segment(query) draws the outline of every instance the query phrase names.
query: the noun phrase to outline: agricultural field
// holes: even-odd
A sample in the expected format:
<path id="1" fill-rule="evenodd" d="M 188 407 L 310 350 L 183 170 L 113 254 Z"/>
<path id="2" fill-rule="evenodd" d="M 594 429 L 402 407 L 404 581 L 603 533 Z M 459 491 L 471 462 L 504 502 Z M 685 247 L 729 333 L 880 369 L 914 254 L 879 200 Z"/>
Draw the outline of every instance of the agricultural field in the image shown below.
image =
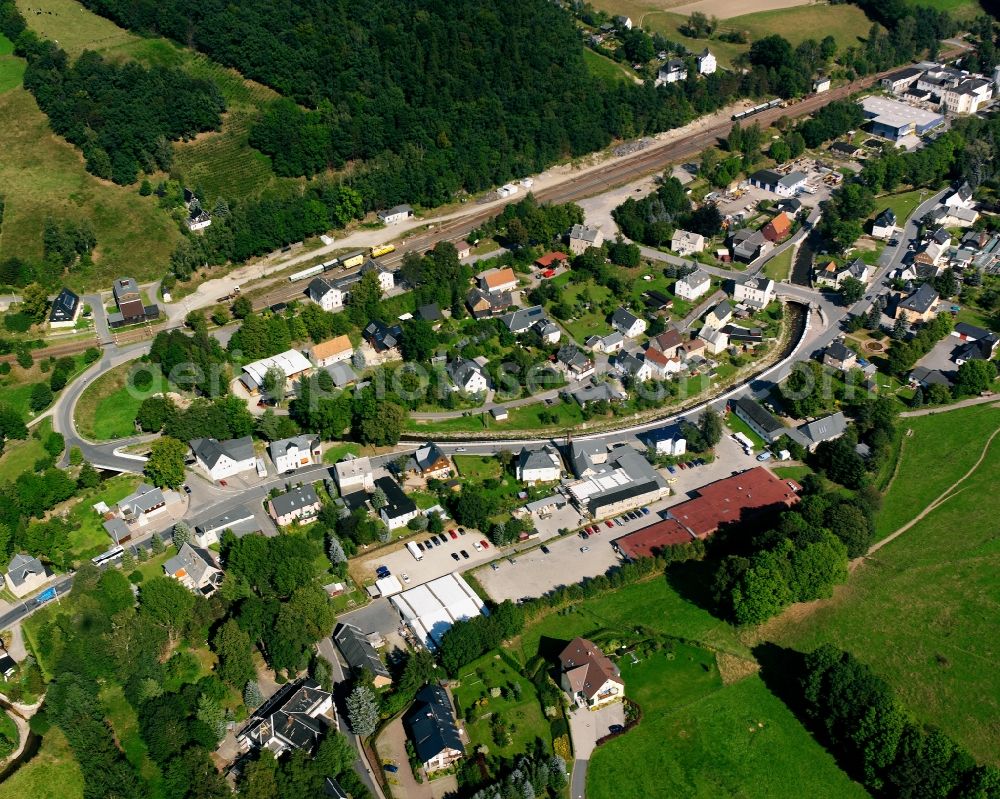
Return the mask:
<path id="1" fill-rule="evenodd" d="M 1000 765 L 1000 730 L 995 722 L 1000 712 L 1000 671 L 993 667 L 999 654 L 994 622 L 996 614 L 996 575 L 1000 565 L 1000 542 L 995 521 L 1000 511 L 995 482 L 1000 466 L 1000 442 L 996 438 L 983 462 L 949 499 L 867 560 L 831 600 L 794 609 L 760 630 L 761 636 L 805 652 L 826 641 L 851 651 L 892 684 L 900 699 L 920 721 L 937 726 L 964 746 L 980 761 Z M 900 421 L 916 432 L 904 445 L 899 471 L 887 494 L 882 514 L 894 519 L 889 525 L 879 519 L 879 531 L 906 521 L 962 476 L 980 456 L 987 432 L 1000 427 L 1000 410 L 981 406 Z"/>
<path id="2" fill-rule="evenodd" d="M 980 14 L 984 13 L 983 3 L 978 0 L 903 0 L 910 5 L 927 7 L 946 12 L 961 20 L 971 19 Z"/>

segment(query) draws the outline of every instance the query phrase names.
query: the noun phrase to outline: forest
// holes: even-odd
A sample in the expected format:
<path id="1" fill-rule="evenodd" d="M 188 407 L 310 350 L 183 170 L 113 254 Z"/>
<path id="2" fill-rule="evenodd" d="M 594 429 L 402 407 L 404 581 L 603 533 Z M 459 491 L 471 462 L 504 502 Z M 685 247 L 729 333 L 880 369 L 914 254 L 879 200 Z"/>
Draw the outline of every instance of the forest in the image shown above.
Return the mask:
<path id="1" fill-rule="evenodd" d="M 172 141 L 220 126 L 224 102 L 214 82 L 192 78 L 177 69 L 159 66 L 148 68 L 133 62 L 114 65 L 93 52 L 85 52 L 74 61 L 55 43 L 41 39 L 29 30 L 12 2 L 5 2 L 0 10 L 0 30 L 17 43 L 16 52 L 28 61 L 23 82 L 46 114 L 54 131 L 82 149 L 88 170 L 99 177 L 121 184 L 133 184 L 141 172 L 169 170 L 172 162 Z"/>

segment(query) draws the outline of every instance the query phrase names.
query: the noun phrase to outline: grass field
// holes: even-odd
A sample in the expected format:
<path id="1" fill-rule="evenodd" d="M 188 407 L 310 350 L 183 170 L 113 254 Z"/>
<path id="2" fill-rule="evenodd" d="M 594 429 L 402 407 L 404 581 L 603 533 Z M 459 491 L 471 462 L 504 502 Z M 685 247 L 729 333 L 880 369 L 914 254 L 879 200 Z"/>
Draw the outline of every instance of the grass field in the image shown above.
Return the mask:
<path id="1" fill-rule="evenodd" d="M 332 446 L 324 453 L 323 458 L 324 463 L 334 464 L 344 458 L 347 454 L 358 455 L 360 448 L 357 444 L 350 442 L 345 442 Z"/>
<path id="2" fill-rule="evenodd" d="M 461 476 L 476 479 L 499 478 L 502 472 L 502 464 L 495 458 L 486 456 L 468 455 L 455 455 L 453 459 L 457 470 Z"/>
<path id="3" fill-rule="evenodd" d="M 31 470 L 36 462 L 47 455 L 42 442 L 52 429 L 51 420 L 46 418 L 30 431 L 27 439 L 22 441 L 12 440 L 6 442 L 3 454 L 0 458 L 0 481 L 13 481 L 21 473 Z M 40 433 L 40 438 L 36 438 L 31 434 L 37 429 Z"/>
<path id="4" fill-rule="evenodd" d="M 78 431 L 88 439 L 101 441 L 127 437 L 135 434 L 135 418 L 139 407 L 144 399 L 163 390 L 165 382 L 160 378 L 155 380 L 151 388 L 141 392 L 125 384 L 132 364 L 126 363 L 112 369 L 93 381 L 82 394 L 75 409 L 75 420 Z"/>
<path id="5" fill-rule="evenodd" d="M 995 666 L 1000 653 L 995 628 L 997 598 L 996 577 L 1000 564 L 1000 539 L 995 521 L 1000 513 L 1000 498 L 994 484 L 1000 469 L 1000 450 L 995 439 L 986 460 L 950 499 L 865 562 L 833 599 L 812 608 L 812 612 L 787 614 L 762 631 L 765 637 L 804 651 L 828 641 L 853 652 L 893 685 L 901 700 L 920 721 L 938 726 L 969 749 L 978 760 L 1000 764 L 1000 671 Z M 969 468 L 956 460 L 936 468 L 926 452 L 958 448 L 969 436 L 964 428 L 979 429 L 979 444 L 960 456 L 971 464 L 978 457 L 987 423 L 964 410 L 901 421 L 913 427 L 925 446 L 919 449 L 910 438 L 904 449 L 899 475 L 888 492 L 884 510 L 902 521 L 910 517 Z M 934 425 L 933 431 L 915 424 L 925 420 Z M 991 408 L 995 426 L 1000 411 Z"/>
<path id="6" fill-rule="evenodd" d="M 83 799 L 83 777 L 70 749 L 65 737 L 54 725 L 44 736 L 39 752 L 27 763 L 0 784 L 0 799 Z"/>
<path id="7" fill-rule="evenodd" d="M 882 509 L 877 519 L 877 537 L 883 537 L 916 517 L 918 513 L 966 472 L 979 459 L 986 437 L 1000 426 L 1000 409 L 985 404 L 952 411 L 900 420 L 899 425 L 903 430 L 910 429 L 914 433 L 903 438 L 903 455 L 896 475 L 885 497 Z"/>
<path id="8" fill-rule="evenodd" d="M 883 196 L 876 200 L 877 214 L 886 208 L 890 208 L 895 212 L 897 219 L 897 225 L 902 226 L 920 203 L 922 196 L 927 197 L 927 191 L 913 190 L 906 192 Z"/>
<path id="9" fill-rule="evenodd" d="M 26 63 L 13 55 L 13 43 L 0 33 L 0 94 L 21 85 Z"/>
<path id="10" fill-rule="evenodd" d="M 903 0 L 911 5 L 928 7 L 942 11 L 946 11 L 961 20 L 967 20 L 983 13 L 983 5 L 977 0 Z"/>
<path id="11" fill-rule="evenodd" d="M 792 257 L 794 248 L 790 247 L 781 253 L 767 262 L 764 268 L 765 275 L 774 281 L 779 282 L 788 278 L 792 267 Z"/>
<path id="12" fill-rule="evenodd" d="M 594 76 L 611 83 L 632 82 L 633 76 L 631 72 L 616 62 L 586 47 L 583 51 L 584 59 L 588 72 Z"/>
<path id="13" fill-rule="evenodd" d="M 42 233 L 47 217 L 91 220 L 98 242 L 92 267 L 71 270 L 64 278 L 68 285 L 78 291 L 84 287 L 108 285 L 116 274 L 127 273 L 141 280 L 163 276 L 169 256 L 180 236 L 175 224 L 156 206 L 155 197 L 139 197 L 134 190 L 99 180 L 85 171 L 81 155 L 74 147 L 52 133 L 46 117 L 38 108 L 33 97 L 22 88 L 15 88 L 0 94 L 0 119 L 17 120 L 17 124 L 0 124 L 0 183 L 4 188 L 6 203 L 0 249 L 0 260 L 14 256 L 38 260 L 42 258 Z"/>
<path id="14" fill-rule="evenodd" d="M 756 448 L 764 448 L 766 445 L 762 438 L 757 434 L 741 419 L 733 413 L 729 413 L 725 421 L 726 426 L 734 433 L 739 432 L 747 436 L 754 444 Z"/>

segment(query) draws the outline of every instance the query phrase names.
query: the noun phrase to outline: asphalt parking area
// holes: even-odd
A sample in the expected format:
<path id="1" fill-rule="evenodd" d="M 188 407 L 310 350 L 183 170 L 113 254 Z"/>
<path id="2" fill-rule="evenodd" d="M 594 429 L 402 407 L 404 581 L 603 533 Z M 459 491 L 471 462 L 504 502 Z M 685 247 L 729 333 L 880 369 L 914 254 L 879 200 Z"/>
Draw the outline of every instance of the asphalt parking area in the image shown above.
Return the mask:
<path id="1" fill-rule="evenodd" d="M 417 561 L 405 546 L 392 552 L 377 554 L 363 560 L 360 566 L 364 578 L 373 580 L 378 567 L 385 566 L 399 579 L 404 589 L 411 588 L 455 571 L 463 571 L 492 560 L 499 553 L 491 543 L 480 551 L 475 550 L 475 544 L 487 539 L 475 530 L 467 530 L 466 535 L 459 535 L 456 531 L 457 538 L 452 539 L 447 530 L 437 537 L 445 536 L 445 543 L 428 547 L 427 542 L 433 537 L 428 533 L 423 533 L 409 540 L 424 544 L 426 550 L 421 553 L 421 560 Z M 460 554 L 463 550 L 470 556 L 466 559 Z M 458 555 L 458 560 L 451 556 Z M 405 581 L 403 575 L 410 579 Z"/>

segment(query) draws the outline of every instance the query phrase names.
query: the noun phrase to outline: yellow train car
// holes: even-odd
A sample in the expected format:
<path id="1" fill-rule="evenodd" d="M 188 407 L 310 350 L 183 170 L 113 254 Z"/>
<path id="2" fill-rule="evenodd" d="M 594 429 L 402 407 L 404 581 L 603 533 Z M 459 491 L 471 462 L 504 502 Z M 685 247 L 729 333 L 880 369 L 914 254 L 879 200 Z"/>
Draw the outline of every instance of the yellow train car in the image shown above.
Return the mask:
<path id="1" fill-rule="evenodd" d="M 364 262 L 365 256 L 364 251 L 356 251 L 345 255 L 340 258 L 341 266 L 342 269 L 347 269 L 359 266 Z"/>
<path id="2" fill-rule="evenodd" d="M 370 248 L 370 257 L 375 258 L 391 253 L 396 249 L 394 245 L 390 244 L 385 244 Z"/>

